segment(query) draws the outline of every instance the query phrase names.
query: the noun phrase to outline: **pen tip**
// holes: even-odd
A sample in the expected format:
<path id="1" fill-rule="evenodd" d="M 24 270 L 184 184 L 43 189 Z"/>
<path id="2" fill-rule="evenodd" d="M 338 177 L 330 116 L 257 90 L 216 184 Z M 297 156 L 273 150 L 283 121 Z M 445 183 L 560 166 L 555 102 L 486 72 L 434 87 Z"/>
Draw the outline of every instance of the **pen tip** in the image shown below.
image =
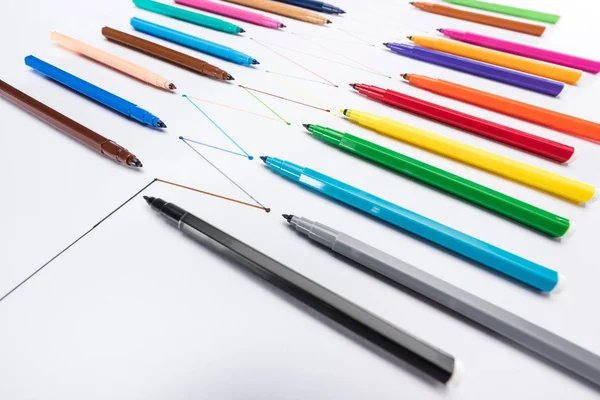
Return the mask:
<path id="1" fill-rule="evenodd" d="M 256 65 L 261 64 L 255 59 L 253 59 L 252 62 L 253 65 Z"/>
<path id="2" fill-rule="evenodd" d="M 331 24 L 333 22 L 329 20 L 328 19 L 326 23 L 329 24 Z"/>
<path id="3" fill-rule="evenodd" d="M 246 31 L 244 29 L 240 28 L 239 29 L 239 33 L 245 33 Z"/>
<path id="4" fill-rule="evenodd" d="M 129 165 L 132 166 L 139 167 L 143 167 L 143 165 L 139 159 L 138 158 L 134 158 L 134 159 L 130 161 Z"/>
<path id="5" fill-rule="evenodd" d="M 287 214 L 282 214 L 282 217 L 288 221 L 288 223 L 292 221 L 291 220 L 293 217 L 293 215 Z"/>
<path id="6" fill-rule="evenodd" d="M 443 33 L 443 29 L 439 28 L 440 29 L 437 29 L 435 30 L 441 33 Z"/>
<path id="7" fill-rule="evenodd" d="M 151 204 L 155 199 L 154 197 L 144 196 L 143 197 L 147 203 L 147 204 Z"/>
<path id="8" fill-rule="evenodd" d="M 170 82 L 168 86 L 170 90 L 176 90 L 177 88 L 175 84 L 171 83 Z"/>
<path id="9" fill-rule="evenodd" d="M 346 115 L 346 114 L 348 110 L 349 109 L 341 109 L 340 112 L 345 115 Z"/>
<path id="10" fill-rule="evenodd" d="M 414 5 L 414 2 L 409 2 L 410 5 Z"/>
<path id="11" fill-rule="evenodd" d="M 282 23 L 280 23 L 280 28 L 287 28 L 285 27 L 287 26 Z"/>
<path id="12" fill-rule="evenodd" d="M 410 78 L 410 74 L 404 73 L 405 74 L 401 74 L 402 78 L 408 81 Z"/>
<path id="13" fill-rule="evenodd" d="M 345 14 L 346 12 L 345 11 L 340 9 L 339 12 L 339 14 Z"/>
<path id="14" fill-rule="evenodd" d="M 382 44 L 387 47 L 388 47 L 388 44 L 390 43 L 387 42 Z"/>
<path id="15" fill-rule="evenodd" d="M 266 162 L 268 157 L 266 156 L 260 156 L 260 158 L 265 164 Z"/>
<path id="16" fill-rule="evenodd" d="M 235 80 L 235 78 L 230 74 L 228 74 L 226 80 Z"/>
<path id="17" fill-rule="evenodd" d="M 166 128 L 167 126 L 163 121 L 159 120 L 157 124 L 157 127 L 162 128 Z"/>
<path id="18" fill-rule="evenodd" d="M 358 84 L 356 83 L 352 83 L 348 85 L 354 89 L 357 89 Z"/>
<path id="19" fill-rule="evenodd" d="M 406 38 L 412 41 L 412 36 L 406 36 Z"/>
<path id="20" fill-rule="evenodd" d="M 302 124 L 302 126 L 306 128 L 308 130 L 310 128 L 311 124 Z"/>

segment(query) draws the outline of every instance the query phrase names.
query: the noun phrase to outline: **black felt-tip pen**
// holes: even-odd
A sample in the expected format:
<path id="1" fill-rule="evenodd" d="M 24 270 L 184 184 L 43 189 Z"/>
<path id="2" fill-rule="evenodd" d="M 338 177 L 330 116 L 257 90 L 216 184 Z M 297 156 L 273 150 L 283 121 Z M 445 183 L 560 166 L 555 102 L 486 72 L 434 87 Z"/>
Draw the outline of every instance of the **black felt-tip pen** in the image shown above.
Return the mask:
<path id="1" fill-rule="evenodd" d="M 357 335 L 404 364 L 408 364 L 428 375 L 439 382 L 446 383 L 457 380 L 462 370 L 462 364 L 452 356 L 399 329 L 391 324 L 309 279 L 179 207 L 162 199 L 143 196 L 150 206 L 187 235 L 204 240 L 208 238 L 235 253 L 246 261 L 241 264 L 255 274 L 317 312 Z"/>

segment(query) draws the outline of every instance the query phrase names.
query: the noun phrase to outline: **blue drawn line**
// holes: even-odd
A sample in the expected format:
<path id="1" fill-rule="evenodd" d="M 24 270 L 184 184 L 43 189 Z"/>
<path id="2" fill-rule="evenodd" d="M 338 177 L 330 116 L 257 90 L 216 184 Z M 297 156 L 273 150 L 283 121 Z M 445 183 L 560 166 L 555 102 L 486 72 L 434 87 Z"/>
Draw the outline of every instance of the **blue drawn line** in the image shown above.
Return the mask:
<path id="1" fill-rule="evenodd" d="M 249 155 L 238 143 L 234 140 L 215 122 L 194 102 L 185 94 L 181 96 L 185 98 L 198 110 L 217 128 L 233 143 L 236 147 L 246 155 L 249 160 L 253 160 L 253 156 Z"/>
<path id="2" fill-rule="evenodd" d="M 189 142 L 208 147 L 214 149 L 226 152 L 231 154 L 240 156 L 246 158 L 247 158 L 247 156 L 243 154 L 235 152 L 222 148 L 210 145 L 200 142 L 180 136 L 179 139 Z"/>

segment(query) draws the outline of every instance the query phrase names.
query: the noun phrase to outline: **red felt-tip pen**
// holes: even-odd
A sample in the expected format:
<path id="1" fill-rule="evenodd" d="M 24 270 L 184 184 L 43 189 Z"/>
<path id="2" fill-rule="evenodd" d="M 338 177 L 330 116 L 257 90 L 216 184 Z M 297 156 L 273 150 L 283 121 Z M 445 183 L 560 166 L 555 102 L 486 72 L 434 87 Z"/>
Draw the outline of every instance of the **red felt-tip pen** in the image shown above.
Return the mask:
<path id="1" fill-rule="evenodd" d="M 354 89 L 372 99 L 378 100 L 387 104 L 449 125 L 511 146 L 560 163 L 567 163 L 574 159 L 575 149 L 570 146 L 528 133 L 468 114 L 391 90 L 369 85 L 355 83 L 350 85 Z"/>

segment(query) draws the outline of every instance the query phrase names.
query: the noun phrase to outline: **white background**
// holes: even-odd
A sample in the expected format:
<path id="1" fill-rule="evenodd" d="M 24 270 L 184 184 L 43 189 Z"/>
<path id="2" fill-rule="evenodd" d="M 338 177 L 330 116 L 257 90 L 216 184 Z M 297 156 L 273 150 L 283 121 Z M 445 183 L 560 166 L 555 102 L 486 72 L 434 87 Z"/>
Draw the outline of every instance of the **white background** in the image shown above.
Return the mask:
<path id="1" fill-rule="evenodd" d="M 410 72 L 447 79 L 597 121 L 599 78 L 586 74 L 577 86 L 567 87 L 559 98 L 552 98 L 396 56 L 383 48 L 381 42 L 400 41 L 407 34 L 434 34 L 436 28 L 467 29 L 599 59 L 596 1 L 509 1 L 513 4 L 562 14 L 562 19 L 540 39 L 423 13 L 400 0 L 350 1 L 335 3 L 348 12 L 328 26 L 317 26 L 279 17 L 289 28 L 281 32 L 238 22 L 247 32 L 242 38 L 213 31 L 140 10 L 127 1 L 78 2 L 72 0 L 4 2 L 2 9 L 0 78 L 133 151 L 145 165 L 141 171 L 125 168 L 92 152 L 5 101 L 0 101 L 1 241 L 0 292 L 2 296 L 155 177 L 249 201 L 246 196 L 176 138 L 180 136 L 236 150 L 181 94 L 192 95 L 277 118 L 236 85 L 243 85 L 330 108 L 335 115 L 259 95 L 291 125 L 201 102 L 197 103 L 254 157 L 254 161 L 199 146 L 196 148 L 274 212 L 269 213 L 157 183 L 143 193 L 174 202 L 287 265 L 465 362 L 466 372 L 460 386 L 442 387 L 388 362 L 339 333 L 236 266 L 179 234 L 151 211 L 139 196 L 0 303 L 0 399 L 399 399 L 597 399 L 599 391 L 504 340 L 359 271 L 293 232 L 279 215 L 287 212 L 315 219 L 368 242 L 462 288 L 538 324 L 594 352 L 600 354 L 600 326 L 597 315 L 599 270 L 597 251 L 600 204 L 581 207 L 395 141 L 356 126 L 339 115 L 339 108 L 351 108 L 387 116 L 600 186 L 598 145 L 447 99 L 404 85 L 398 74 Z M 257 157 L 268 154 L 316 169 L 450 226 L 562 272 L 569 279 L 565 291 L 546 297 L 310 192 L 271 173 Z M 578 227 L 574 235 L 561 243 L 331 148 L 307 135 L 301 123 L 317 123 L 361 136 L 574 220 Z M 346 86 L 355 81 L 394 89 L 575 146 L 581 157 L 568 168 L 368 100 Z M 243 67 L 171 45 L 222 67 L 237 78 L 232 84 L 210 80 L 106 41 L 99 32 L 104 25 L 131 33 L 128 21 L 133 15 L 234 47 L 262 62 L 258 67 Z M 128 99 L 157 114 L 169 125 L 163 133 L 148 129 L 79 96 L 29 70 L 22 61 L 30 53 Z M 53 45 L 48 36 L 55 29 L 144 65 L 176 82 L 177 94 L 166 93 Z M 292 78 L 276 79 L 266 70 L 312 79 L 319 79 L 248 38 L 289 48 L 270 47 L 337 84 L 339 88 Z M 357 69 L 374 69 L 390 78 Z M 288 85 L 313 99 L 308 100 Z"/>

